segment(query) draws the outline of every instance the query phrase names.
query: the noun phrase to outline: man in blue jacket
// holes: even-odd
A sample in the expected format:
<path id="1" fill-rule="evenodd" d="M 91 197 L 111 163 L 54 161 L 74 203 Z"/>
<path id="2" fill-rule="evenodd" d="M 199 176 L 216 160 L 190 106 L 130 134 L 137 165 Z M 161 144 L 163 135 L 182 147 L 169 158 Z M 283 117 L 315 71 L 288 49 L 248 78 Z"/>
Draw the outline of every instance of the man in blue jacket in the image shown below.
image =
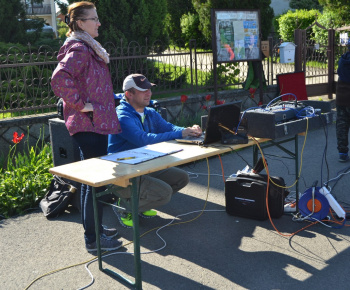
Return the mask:
<path id="1" fill-rule="evenodd" d="M 109 135 L 108 144 L 108 153 L 114 153 L 174 139 L 189 136 L 198 136 L 202 134 L 201 128 L 197 125 L 187 128 L 176 126 L 166 121 L 153 108 L 147 107 L 150 103 L 152 94 L 151 89 L 155 84 L 149 82 L 147 78 L 140 74 L 133 74 L 126 77 L 123 83 L 123 89 L 125 95 L 117 109 L 117 114 L 122 130 L 120 134 Z M 188 184 L 189 180 L 187 172 L 178 168 L 173 167 L 140 177 L 140 193 L 139 208 L 140 216 L 149 218 L 150 217 L 156 216 L 157 212 L 151 209 L 160 206 L 170 201 L 172 194 L 178 191 Z M 133 227 L 131 213 L 121 212 L 116 208 L 114 208 L 120 222 L 125 227 Z M 129 199 L 131 195 L 130 188 L 118 190 L 118 195 L 125 199 Z"/>
<path id="2" fill-rule="evenodd" d="M 338 63 L 338 80 L 336 90 L 336 104 L 337 114 L 336 125 L 337 147 L 339 154 L 339 161 L 344 162 L 349 161 L 348 150 L 349 152 L 348 143 L 348 136 L 350 125 L 350 52 L 348 51 L 341 56 Z"/>

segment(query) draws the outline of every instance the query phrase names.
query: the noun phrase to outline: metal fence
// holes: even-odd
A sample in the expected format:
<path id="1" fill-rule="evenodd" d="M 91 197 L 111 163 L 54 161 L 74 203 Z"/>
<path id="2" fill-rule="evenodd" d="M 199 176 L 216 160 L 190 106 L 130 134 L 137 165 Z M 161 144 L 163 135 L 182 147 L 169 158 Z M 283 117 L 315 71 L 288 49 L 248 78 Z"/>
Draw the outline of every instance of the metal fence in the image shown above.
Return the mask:
<path id="1" fill-rule="evenodd" d="M 137 72 L 144 74 L 158 86 L 153 91 L 154 98 L 160 98 L 164 96 L 178 96 L 182 94 L 195 94 L 213 91 L 214 83 L 212 53 L 211 47 L 207 47 L 193 39 L 187 48 L 180 44 L 173 46 L 165 46 L 160 40 L 150 45 L 141 45 L 135 41 L 125 45 L 121 41 L 119 44 L 107 43 L 104 46 L 110 54 L 110 62 L 109 66 L 115 93 L 121 92 L 122 82 L 126 75 Z M 17 47 L 11 47 L 6 54 L 0 54 L 0 117 L 4 118 L 21 115 L 36 114 L 56 110 L 57 98 L 51 89 L 50 82 L 52 73 L 57 64 L 57 52 L 50 47 L 44 46 L 34 49 L 29 45 L 25 52 Z M 278 52 L 280 41 L 271 37 L 269 40 L 270 44 L 270 56 L 263 60 L 263 67 L 267 85 L 276 84 L 276 74 L 294 72 L 294 64 L 285 64 L 279 63 L 279 56 Z M 248 66 L 246 61 L 229 64 L 221 73 L 218 69 L 218 82 L 217 86 L 219 90 L 236 88 L 240 90 L 247 76 Z M 326 79 L 320 79 L 320 76 L 326 78 L 326 67 L 315 67 L 307 65 L 305 68 L 307 79 L 312 79 L 318 77 L 315 82 L 326 82 Z M 309 60 L 327 65 L 327 57 L 316 50 L 314 44 L 306 44 L 310 47 Z M 239 69 L 239 74 L 233 78 L 231 77 L 233 69 Z"/>

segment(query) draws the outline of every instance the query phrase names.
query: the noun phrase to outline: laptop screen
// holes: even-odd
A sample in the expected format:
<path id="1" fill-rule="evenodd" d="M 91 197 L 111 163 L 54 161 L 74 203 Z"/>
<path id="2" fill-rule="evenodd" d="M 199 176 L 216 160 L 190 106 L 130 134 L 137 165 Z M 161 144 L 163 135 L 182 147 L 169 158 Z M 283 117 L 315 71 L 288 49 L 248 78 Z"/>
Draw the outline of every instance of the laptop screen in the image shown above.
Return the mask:
<path id="1" fill-rule="evenodd" d="M 214 142 L 220 141 L 222 136 L 221 132 L 227 133 L 228 131 L 222 127 L 225 127 L 232 131 L 238 126 L 240 117 L 240 113 L 241 101 L 234 101 L 236 102 L 225 103 L 227 104 L 218 105 L 210 107 L 205 127 L 205 138 L 203 143 L 206 144 Z"/>

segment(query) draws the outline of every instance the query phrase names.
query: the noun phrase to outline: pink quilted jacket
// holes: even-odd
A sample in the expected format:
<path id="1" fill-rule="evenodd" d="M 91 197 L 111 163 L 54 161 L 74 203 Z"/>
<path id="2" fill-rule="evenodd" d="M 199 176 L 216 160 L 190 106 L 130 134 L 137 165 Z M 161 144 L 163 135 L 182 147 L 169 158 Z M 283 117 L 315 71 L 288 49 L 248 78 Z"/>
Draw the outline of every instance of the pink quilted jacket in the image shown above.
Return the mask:
<path id="1" fill-rule="evenodd" d="M 59 64 L 53 73 L 51 83 L 52 89 L 56 96 L 63 98 L 64 102 L 64 107 L 63 111 L 66 126 L 71 136 L 78 132 L 93 132 L 101 134 L 117 134 L 121 132 L 121 128 L 116 114 L 113 90 L 110 73 L 107 64 L 94 52 L 95 51 L 82 41 L 72 40 L 65 43 L 61 48 L 58 55 Z M 92 103 L 94 109 L 93 114 L 80 112 L 86 102 Z"/>

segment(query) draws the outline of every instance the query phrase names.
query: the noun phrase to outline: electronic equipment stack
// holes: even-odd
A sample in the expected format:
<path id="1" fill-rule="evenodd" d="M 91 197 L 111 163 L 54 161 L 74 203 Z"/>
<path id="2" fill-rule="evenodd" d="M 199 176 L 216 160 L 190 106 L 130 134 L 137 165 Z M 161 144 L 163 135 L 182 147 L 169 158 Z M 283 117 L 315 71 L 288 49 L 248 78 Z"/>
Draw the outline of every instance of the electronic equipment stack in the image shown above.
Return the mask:
<path id="1" fill-rule="evenodd" d="M 281 102 L 276 106 L 272 106 L 269 108 L 258 108 L 245 111 L 242 122 L 246 125 L 247 134 L 254 137 L 263 138 L 275 139 L 283 137 L 296 135 L 305 132 L 308 125 L 308 130 L 316 129 L 326 125 L 333 121 L 333 115 L 330 102 L 302 100 L 303 101 Z M 306 119 L 302 114 L 306 107 L 313 107 L 314 115 Z"/>

